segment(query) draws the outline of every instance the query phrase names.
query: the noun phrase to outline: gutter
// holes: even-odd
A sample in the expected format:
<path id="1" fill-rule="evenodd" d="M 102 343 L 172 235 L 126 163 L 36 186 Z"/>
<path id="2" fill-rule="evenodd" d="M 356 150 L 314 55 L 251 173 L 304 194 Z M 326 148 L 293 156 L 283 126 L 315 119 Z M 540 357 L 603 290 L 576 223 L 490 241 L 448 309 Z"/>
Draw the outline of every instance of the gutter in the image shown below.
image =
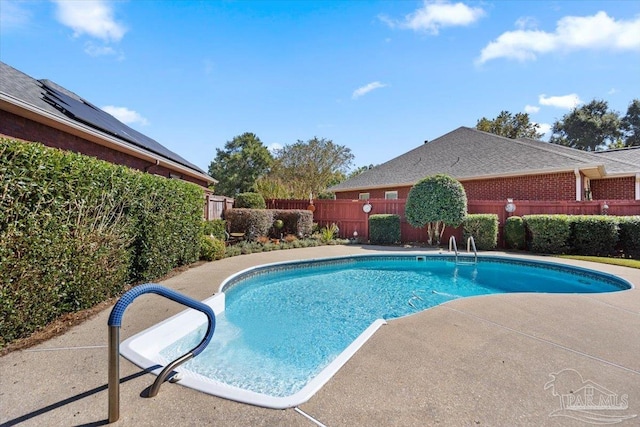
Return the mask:
<path id="1" fill-rule="evenodd" d="M 170 160 L 134 146 L 114 137 L 90 127 L 81 124 L 68 118 L 56 115 L 5 93 L 0 93 L 0 109 L 34 121 L 114 150 L 152 163 L 157 166 L 163 166 L 181 174 L 204 181 L 209 184 L 214 184 L 218 181 L 209 176 Z"/>

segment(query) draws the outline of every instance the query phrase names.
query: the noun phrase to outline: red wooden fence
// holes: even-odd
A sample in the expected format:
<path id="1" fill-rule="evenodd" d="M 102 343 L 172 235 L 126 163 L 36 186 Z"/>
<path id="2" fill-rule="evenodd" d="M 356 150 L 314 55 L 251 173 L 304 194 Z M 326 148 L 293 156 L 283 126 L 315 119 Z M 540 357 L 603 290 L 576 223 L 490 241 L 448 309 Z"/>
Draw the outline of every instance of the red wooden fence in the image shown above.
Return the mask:
<path id="1" fill-rule="evenodd" d="M 314 200 L 314 221 L 322 227 L 334 223 L 339 227 L 339 235 L 343 238 L 352 238 L 355 231 L 360 239 L 365 241 L 369 239 L 368 216 L 372 214 L 396 214 L 400 216 L 402 242 L 427 242 L 425 228 L 417 229 L 407 223 L 404 213 L 406 199 L 389 200 L 385 199 L 370 199 L 369 202 L 373 208 L 369 214 L 363 212 L 362 207 L 366 202 L 362 200 Z M 550 214 L 587 215 L 603 214 L 623 216 L 632 215 L 640 215 L 640 201 L 634 200 L 586 201 L 577 202 L 571 201 L 513 201 L 516 206 L 516 211 L 512 214 L 507 213 L 505 209 L 506 201 L 468 201 L 468 213 L 490 213 L 498 215 L 501 230 L 506 218 L 511 215 Z M 267 209 L 306 209 L 309 205 L 309 200 L 268 200 Z M 443 241 L 453 234 L 460 242 L 462 235 L 461 229 L 446 229 Z"/>

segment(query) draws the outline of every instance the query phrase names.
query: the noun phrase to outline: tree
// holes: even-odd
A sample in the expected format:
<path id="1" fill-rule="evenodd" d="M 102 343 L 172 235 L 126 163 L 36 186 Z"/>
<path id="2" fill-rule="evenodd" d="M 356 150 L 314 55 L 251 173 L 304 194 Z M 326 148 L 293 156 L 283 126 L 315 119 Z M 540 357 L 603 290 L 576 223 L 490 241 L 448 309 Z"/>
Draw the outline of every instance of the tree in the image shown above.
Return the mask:
<path id="1" fill-rule="evenodd" d="M 349 179 L 359 175 L 364 172 L 373 168 L 374 166 L 375 165 L 371 164 L 367 166 L 362 166 L 355 169 L 350 172 L 349 173 L 346 178 Z"/>
<path id="2" fill-rule="evenodd" d="M 628 147 L 635 146 L 640 146 L 640 99 L 634 99 L 630 104 L 625 115 L 621 121 L 621 127 L 624 133 L 624 145 Z"/>
<path id="3" fill-rule="evenodd" d="M 531 122 L 528 113 L 516 113 L 514 117 L 509 111 L 502 111 L 495 119 L 491 120 L 484 117 L 479 120 L 476 125 L 476 129 L 513 139 L 520 138 L 539 139 L 544 135 L 538 131 L 540 127 L 539 124 Z"/>
<path id="4" fill-rule="evenodd" d="M 255 134 L 247 132 L 228 141 L 225 145 L 224 150 L 216 149 L 216 156 L 209 166 L 209 175 L 219 180 L 216 189 L 216 193 L 232 196 L 241 193 L 251 191 L 257 179 L 268 173 L 273 162 L 273 157 L 269 151 Z"/>
<path id="5" fill-rule="evenodd" d="M 274 153 L 275 161 L 269 178 L 285 184 L 289 191 L 289 197 L 302 199 L 308 198 L 310 193 L 316 196 L 326 191 L 329 186 L 344 180 L 345 175 L 352 163 L 354 156 L 349 148 L 335 144 L 330 140 L 315 137 L 305 143 L 299 139 L 295 144 L 285 146 Z"/>
<path id="6" fill-rule="evenodd" d="M 408 222 L 414 227 L 419 228 L 427 226 L 428 245 L 439 244 L 446 225 L 456 227 L 461 224 L 466 215 L 467 209 L 467 199 L 465 191 L 461 183 L 447 175 L 439 174 L 424 178 L 415 184 L 409 192 L 405 207 L 405 215 Z"/>
<path id="7" fill-rule="evenodd" d="M 571 112 L 563 116 L 561 120 L 555 122 L 552 129 L 552 135 L 549 142 L 567 146 L 587 151 L 594 151 L 606 147 L 609 143 L 613 143 L 622 136 L 621 127 L 621 122 L 618 113 L 609 110 L 607 101 L 594 99 L 589 103 L 579 107 L 574 108 Z"/>

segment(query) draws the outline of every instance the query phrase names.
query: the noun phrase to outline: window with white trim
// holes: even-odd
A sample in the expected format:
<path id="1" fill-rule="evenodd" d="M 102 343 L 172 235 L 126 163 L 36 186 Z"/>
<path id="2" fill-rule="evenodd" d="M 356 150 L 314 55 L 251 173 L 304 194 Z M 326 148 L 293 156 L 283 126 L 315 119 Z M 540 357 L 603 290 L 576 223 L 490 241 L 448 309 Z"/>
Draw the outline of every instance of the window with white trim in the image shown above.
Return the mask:
<path id="1" fill-rule="evenodd" d="M 366 192 L 368 193 L 359 193 L 359 200 L 366 200 L 370 199 L 370 193 Z"/>
<path id="2" fill-rule="evenodd" d="M 398 199 L 398 191 L 385 191 L 385 199 L 389 200 L 393 200 Z"/>

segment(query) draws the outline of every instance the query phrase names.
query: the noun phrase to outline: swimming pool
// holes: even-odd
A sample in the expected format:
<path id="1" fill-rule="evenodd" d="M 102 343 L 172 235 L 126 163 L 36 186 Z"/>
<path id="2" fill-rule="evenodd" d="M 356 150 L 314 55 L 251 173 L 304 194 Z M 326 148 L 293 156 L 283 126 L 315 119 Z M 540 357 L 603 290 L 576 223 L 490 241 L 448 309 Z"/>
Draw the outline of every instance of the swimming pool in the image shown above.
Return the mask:
<path id="1" fill-rule="evenodd" d="M 242 402 L 273 408 L 287 408 L 303 403 L 322 387 L 374 332 L 388 320 L 415 313 L 457 298 L 509 292 L 551 292 L 574 293 L 611 292 L 632 288 L 629 283 L 617 277 L 593 271 L 550 263 L 482 255 L 476 264 L 456 264 L 450 255 L 401 255 L 368 255 L 274 264 L 249 269 L 228 278 L 221 286 L 221 292 L 206 301 L 216 312 L 217 325 L 212 342 L 204 352 L 178 369 L 182 376 L 181 384 L 212 394 Z M 204 317 L 193 311 L 186 311 L 123 342 L 121 354 L 143 368 L 166 364 L 194 346 L 201 339 Z"/>

